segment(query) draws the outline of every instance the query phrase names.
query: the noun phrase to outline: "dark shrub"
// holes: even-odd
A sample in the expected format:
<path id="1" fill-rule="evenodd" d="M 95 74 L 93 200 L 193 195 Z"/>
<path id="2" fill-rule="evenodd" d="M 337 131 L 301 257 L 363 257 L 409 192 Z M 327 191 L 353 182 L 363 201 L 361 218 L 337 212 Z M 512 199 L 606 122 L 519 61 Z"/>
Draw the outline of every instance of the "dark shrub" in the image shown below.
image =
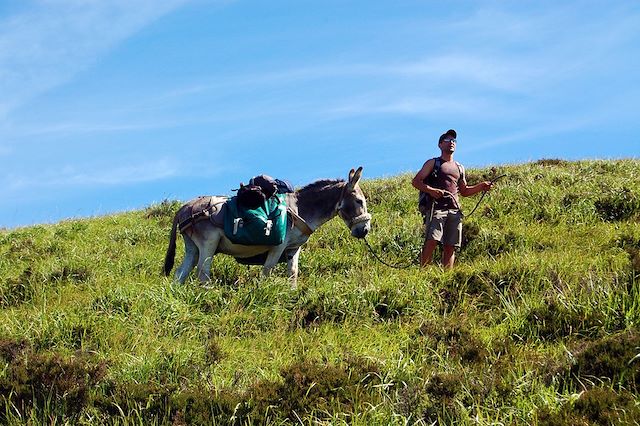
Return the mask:
<path id="1" fill-rule="evenodd" d="M 554 300 L 550 300 L 544 305 L 531 309 L 526 318 L 526 321 L 517 333 L 522 336 L 529 337 L 537 337 L 544 340 L 551 341 L 573 335 L 589 336 L 593 337 L 599 335 L 605 328 L 605 322 L 606 318 L 604 313 L 596 311 L 588 311 L 580 307 L 574 308 L 570 308 L 561 304 Z"/>
<path id="2" fill-rule="evenodd" d="M 631 262 L 631 266 L 633 274 L 636 275 L 640 274 L 640 237 L 630 233 L 628 234 L 623 234 L 618 236 L 613 240 L 612 244 L 617 247 L 624 249 L 628 254 Z"/>
<path id="3" fill-rule="evenodd" d="M 324 322 L 331 322 L 340 323 L 344 321 L 346 314 L 340 307 L 333 296 L 322 293 L 308 295 L 302 294 L 294 309 L 292 318 L 293 320 L 292 328 L 316 326 Z"/>
<path id="4" fill-rule="evenodd" d="M 460 419 L 459 408 L 455 399 L 463 388 L 462 376 L 451 373 L 437 373 L 430 378 L 425 387 L 425 391 L 428 397 L 428 402 L 422 414 L 423 420 L 428 424 L 440 424 L 440 422 L 445 422 L 442 424 L 458 424 Z"/>
<path id="5" fill-rule="evenodd" d="M 602 388 L 594 388 L 581 394 L 580 398 L 574 402 L 565 404 L 558 412 L 552 412 L 544 408 L 538 415 L 539 424 L 547 426 L 556 425 L 631 425 L 640 423 L 640 406 L 634 404 L 634 396 L 625 391 L 618 393 L 610 389 Z"/>
<path id="6" fill-rule="evenodd" d="M 215 364 L 221 361 L 224 357 L 224 353 L 220 346 L 214 338 L 213 336 L 210 336 L 206 345 L 205 352 L 205 361 L 209 364 Z"/>
<path id="7" fill-rule="evenodd" d="M 574 355 L 575 363 L 570 370 L 571 375 L 577 379 L 581 377 L 594 377 L 602 379 L 609 379 L 612 383 L 636 389 L 640 383 L 640 340 L 640 332 L 632 330 L 603 338 L 590 343 L 577 351 Z"/>
<path id="8" fill-rule="evenodd" d="M 561 202 L 562 208 L 563 206 L 566 210 L 572 207 L 581 201 L 583 197 L 582 195 L 575 193 L 568 193 L 562 198 Z"/>
<path id="9" fill-rule="evenodd" d="M 437 401 L 448 400 L 454 398 L 458 392 L 462 391 L 462 379 L 460 375 L 449 373 L 443 373 L 441 374 L 435 374 L 429 381 L 426 386 L 425 390 Z"/>
<path id="10" fill-rule="evenodd" d="M 392 320 L 397 318 L 405 312 L 410 302 L 407 298 L 407 294 L 398 289 L 384 288 L 374 292 L 370 292 L 365 295 L 365 298 L 371 301 L 376 319 L 385 320 Z"/>
<path id="11" fill-rule="evenodd" d="M 144 424 L 202 425 L 217 424 L 241 424 L 247 411 L 241 397 L 231 391 L 211 391 L 199 388 L 193 389 L 178 390 L 177 385 L 162 385 L 154 383 L 111 383 L 104 387 L 104 393 L 96 397 L 94 401 L 94 407 L 112 419 L 124 415 L 125 420 L 131 417 L 139 417 Z M 228 422 L 233 415 L 237 417 L 235 422 Z"/>
<path id="12" fill-rule="evenodd" d="M 372 386 L 379 383 L 379 367 L 367 360 L 357 359 L 350 362 L 347 367 L 319 364 L 308 361 L 293 364 L 280 372 L 283 382 L 274 382 L 264 381 L 255 385 L 248 391 L 247 398 L 250 402 L 252 417 L 256 419 L 263 419 L 268 411 L 275 417 L 296 420 L 297 416 L 301 416 L 314 412 L 317 416 L 324 410 L 328 410 L 334 406 L 339 406 L 342 412 L 351 412 L 359 408 L 354 406 L 355 400 L 362 404 L 369 402 L 375 402 L 379 397 Z"/>
<path id="13" fill-rule="evenodd" d="M 176 389 L 175 385 L 162 385 L 154 383 L 109 383 L 104 389 L 104 393 L 94 400 L 94 406 L 104 413 L 110 416 L 117 416 L 123 413 L 125 417 L 136 415 L 140 415 L 147 423 L 162 423 L 171 417 L 171 397 Z"/>
<path id="14" fill-rule="evenodd" d="M 144 212 L 147 219 L 151 218 L 160 219 L 168 219 L 173 220 L 174 215 L 181 206 L 181 203 L 178 201 L 165 199 L 161 203 L 150 206 Z"/>
<path id="15" fill-rule="evenodd" d="M 422 386 L 411 384 L 407 384 L 403 382 L 403 387 L 398 391 L 396 404 L 395 405 L 397 411 L 406 417 L 418 415 L 419 417 L 427 408 L 424 396 L 424 390 Z"/>
<path id="16" fill-rule="evenodd" d="M 537 160 L 534 164 L 547 167 L 551 166 L 555 166 L 562 167 L 567 166 L 571 164 L 569 161 L 560 159 L 539 159 L 541 160 Z"/>
<path id="17" fill-rule="evenodd" d="M 640 197 L 629 189 L 625 187 L 611 191 L 607 194 L 603 194 L 595 203 L 596 210 L 598 214 L 603 220 L 611 222 L 625 220 L 630 218 L 637 214 L 640 209 Z"/>
<path id="18" fill-rule="evenodd" d="M 94 346 L 95 344 L 95 332 L 91 326 L 79 324 L 72 327 L 68 338 L 68 342 L 71 347 L 75 349 L 81 349 L 85 348 L 98 349 Z"/>
<path id="19" fill-rule="evenodd" d="M 49 275 L 49 281 L 69 281 L 78 283 L 87 282 L 91 278 L 92 274 L 89 268 L 85 266 L 81 265 L 74 266 L 70 265 L 64 265 L 62 268 L 54 271 Z"/>
<path id="20" fill-rule="evenodd" d="M 130 312 L 132 305 L 131 301 L 123 296 L 116 294 L 108 294 L 95 299 L 91 305 L 92 309 L 100 313 L 112 315 L 116 314 L 125 315 Z"/>
<path id="21" fill-rule="evenodd" d="M 35 291 L 33 286 L 34 274 L 31 267 L 27 267 L 18 277 L 13 278 L 9 278 L 5 281 L 0 283 L 0 308 L 11 307 L 15 307 L 31 301 L 35 295 Z"/>
<path id="22" fill-rule="evenodd" d="M 424 323 L 418 330 L 417 336 L 433 339 L 436 343 L 440 343 L 445 345 L 450 355 L 458 358 L 465 363 L 474 363 L 484 361 L 488 353 L 486 345 L 476 336 L 469 331 L 473 327 L 463 318 L 459 317 L 436 322 Z"/>
<path id="23" fill-rule="evenodd" d="M 9 411 L 9 403 L 24 415 L 30 412 L 32 408 L 48 406 L 55 413 L 70 417 L 77 415 L 83 408 L 89 404 L 91 391 L 103 378 L 106 371 L 106 365 L 102 362 L 97 362 L 85 354 L 81 354 L 68 358 L 55 354 L 35 354 L 27 353 L 27 362 L 23 362 L 18 358 L 14 358 L 10 364 L 6 375 L 0 379 L 0 393 L 3 397 L 0 401 L 0 416 Z"/>
<path id="24" fill-rule="evenodd" d="M 626 250 L 629 255 L 631 263 L 632 273 L 633 271 L 634 275 L 640 275 L 640 249 L 634 248 L 629 248 Z"/>
<path id="25" fill-rule="evenodd" d="M 25 340 L 19 340 L 0 338 L 0 358 L 4 360 L 9 363 L 11 363 L 18 358 L 23 356 L 28 346 L 28 342 Z"/>
<path id="26" fill-rule="evenodd" d="M 210 392 L 205 390 L 188 390 L 171 397 L 170 403 L 171 407 L 170 411 L 173 425 L 202 425 L 225 424 L 239 425 L 243 423 L 244 418 L 247 414 L 246 403 L 239 398 L 239 396 L 234 393 L 227 391 Z M 235 422 L 230 420 L 233 415 L 236 419 Z"/>
<path id="27" fill-rule="evenodd" d="M 479 236 L 480 232 L 480 226 L 475 222 L 466 222 L 463 228 L 461 246 L 461 250 L 463 250 L 473 242 Z"/>
<path id="28" fill-rule="evenodd" d="M 472 296 L 479 301 L 486 302 L 491 302 L 495 296 L 495 292 L 493 286 L 494 281 L 498 279 L 492 272 L 486 271 L 473 271 L 461 269 L 456 271 L 451 275 L 443 276 L 439 294 L 441 301 L 440 309 L 443 313 L 449 311 L 463 301 L 466 296 Z"/>

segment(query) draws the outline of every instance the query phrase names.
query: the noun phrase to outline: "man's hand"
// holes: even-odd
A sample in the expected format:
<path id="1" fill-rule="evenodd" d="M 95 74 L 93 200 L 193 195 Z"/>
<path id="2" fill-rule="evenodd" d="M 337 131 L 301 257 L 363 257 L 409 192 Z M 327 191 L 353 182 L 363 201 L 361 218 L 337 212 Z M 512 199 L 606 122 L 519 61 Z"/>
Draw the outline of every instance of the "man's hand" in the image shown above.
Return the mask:
<path id="1" fill-rule="evenodd" d="M 440 189 L 433 189 L 428 192 L 430 196 L 434 198 L 435 199 L 439 199 L 443 197 L 447 192 L 447 191 Z"/>
<path id="2" fill-rule="evenodd" d="M 483 191 L 489 191 L 492 189 L 493 183 L 494 182 L 489 181 L 485 181 L 481 183 L 482 192 Z"/>

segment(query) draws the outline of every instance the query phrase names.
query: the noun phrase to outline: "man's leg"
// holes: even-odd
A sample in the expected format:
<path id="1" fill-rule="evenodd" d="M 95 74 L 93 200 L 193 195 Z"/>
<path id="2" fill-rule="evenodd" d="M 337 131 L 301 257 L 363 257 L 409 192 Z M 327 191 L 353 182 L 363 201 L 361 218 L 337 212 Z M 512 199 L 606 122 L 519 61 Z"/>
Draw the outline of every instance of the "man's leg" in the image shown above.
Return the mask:
<path id="1" fill-rule="evenodd" d="M 435 250 L 439 243 L 438 241 L 434 240 L 425 240 L 422 248 L 420 262 L 421 266 L 423 267 L 432 263 L 433 263 L 433 254 Z"/>
<path id="2" fill-rule="evenodd" d="M 433 263 L 433 255 L 435 250 L 441 242 L 443 235 L 443 226 L 447 215 L 446 211 L 434 210 L 432 209 L 428 222 L 425 223 L 425 241 L 423 245 L 420 260 L 421 266 L 425 266 Z"/>
<path id="3" fill-rule="evenodd" d="M 458 210 L 449 210 L 447 213 L 447 217 L 444 228 L 444 235 L 442 241 L 443 245 L 442 260 L 442 264 L 445 269 L 449 269 L 453 268 L 455 260 L 455 253 L 456 247 L 460 247 L 462 236 L 462 213 Z"/>
<path id="4" fill-rule="evenodd" d="M 455 260 L 455 246 L 449 245 L 444 245 L 443 247 L 442 260 L 443 267 L 446 269 L 450 269 L 453 267 Z"/>

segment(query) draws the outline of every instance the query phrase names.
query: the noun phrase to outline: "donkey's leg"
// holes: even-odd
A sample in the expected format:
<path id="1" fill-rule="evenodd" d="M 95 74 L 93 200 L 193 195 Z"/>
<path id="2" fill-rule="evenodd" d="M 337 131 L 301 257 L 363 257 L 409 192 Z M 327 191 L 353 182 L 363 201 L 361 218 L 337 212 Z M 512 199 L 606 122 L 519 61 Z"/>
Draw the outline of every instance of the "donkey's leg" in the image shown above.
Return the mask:
<path id="1" fill-rule="evenodd" d="M 262 273 L 263 276 L 269 276 L 272 269 L 278 262 L 283 253 L 286 246 L 284 243 L 277 246 L 272 247 L 268 252 L 267 257 L 263 266 Z"/>
<path id="2" fill-rule="evenodd" d="M 287 259 L 288 273 L 291 286 L 292 290 L 297 288 L 297 279 L 299 270 L 298 267 L 298 262 L 301 248 L 299 247 L 294 251 L 287 253 Z"/>
<path id="3" fill-rule="evenodd" d="M 177 269 L 174 276 L 174 280 L 182 284 L 184 283 L 188 275 L 195 266 L 196 264 L 199 252 L 198 248 L 191 238 L 187 235 L 183 235 L 183 238 L 185 246 L 185 253 L 183 261 Z"/>
<path id="4" fill-rule="evenodd" d="M 221 237 L 219 230 L 217 229 L 208 235 L 199 245 L 198 274 L 198 278 L 203 283 L 211 280 L 211 267 L 213 256 L 214 256 Z"/>

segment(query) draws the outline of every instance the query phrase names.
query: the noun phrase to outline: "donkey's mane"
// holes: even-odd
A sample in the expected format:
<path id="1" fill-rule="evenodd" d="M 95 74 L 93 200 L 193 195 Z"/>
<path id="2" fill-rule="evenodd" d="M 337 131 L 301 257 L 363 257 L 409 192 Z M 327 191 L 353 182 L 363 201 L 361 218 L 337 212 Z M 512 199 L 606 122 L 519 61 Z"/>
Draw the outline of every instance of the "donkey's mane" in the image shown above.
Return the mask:
<path id="1" fill-rule="evenodd" d="M 299 196 L 303 193 L 310 192 L 317 192 L 318 190 L 327 186 L 333 186 L 345 182 L 343 179 L 322 179 L 310 183 L 303 187 L 298 190 L 297 192 Z"/>
<path id="2" fill-rule="evenodd" d="M 321 179 L 307 185 L 296 191 L 298 200 L 299 213 L 304 217 L 308 217 L 313 214 L 322 217 L 330 216 L 335 210 L 335 205 L 345 183 L 344 179 Z M 325 195 L 324 197 L 318 197 L 321 193 Z M 326 188 L 330 191 L 321 191 Z"/>

